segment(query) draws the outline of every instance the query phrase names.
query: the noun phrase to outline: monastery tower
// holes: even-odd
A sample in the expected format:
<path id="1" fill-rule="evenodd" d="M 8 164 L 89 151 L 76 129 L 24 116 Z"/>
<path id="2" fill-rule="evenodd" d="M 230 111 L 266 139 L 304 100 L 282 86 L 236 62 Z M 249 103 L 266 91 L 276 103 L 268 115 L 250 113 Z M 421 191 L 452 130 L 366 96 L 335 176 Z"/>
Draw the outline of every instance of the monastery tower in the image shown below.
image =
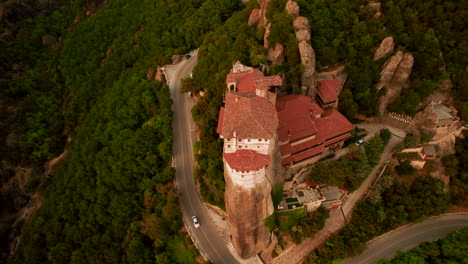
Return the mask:
<path id="1" fill-rule="evenodd" d="M 223 156 L 226 186 L 225 197 L 226 207 L 228 215 L 233 244 L 239 255 L 243 258 L 248 258 L 265 249 L 270 241 L 270 233 L 265 229 L 264 220 L 274 212 L 271 198 L 271 184 L 266 174 L 266 168 L 271 164 L 271 143 L 275 141 L 276 133 L 278 126 L 278 116 L 275 108 L 276 94 L 270 90 L 282 84 L 280 76 L 264 76 L 260 70 L 245 66 L 237 62 L 226 78 L 227 90 L 225 96 L 225 106 L 221 107 L 217 131 L 224 140 Z"/>

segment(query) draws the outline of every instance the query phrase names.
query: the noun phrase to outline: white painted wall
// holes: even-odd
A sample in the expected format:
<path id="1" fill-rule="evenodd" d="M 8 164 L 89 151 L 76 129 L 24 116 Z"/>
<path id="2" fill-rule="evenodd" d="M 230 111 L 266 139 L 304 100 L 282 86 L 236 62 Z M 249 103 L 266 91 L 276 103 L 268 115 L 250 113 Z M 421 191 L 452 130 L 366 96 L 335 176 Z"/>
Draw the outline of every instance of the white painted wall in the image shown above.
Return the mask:
<path id="1" fill-rule="evenodd" d="M 258 184 L 264 181 L 265 179 L 265 168 L 261 168 L 260 170 L 256 171 L 243 172 L 237 171 L 231 168 L 228 163 L 224 160 L 225 166 L 225 170 L 232 180 L 233 183 L 237 185 L 243 186 L 245 188 L 254 188 L 256 184 Z"/>

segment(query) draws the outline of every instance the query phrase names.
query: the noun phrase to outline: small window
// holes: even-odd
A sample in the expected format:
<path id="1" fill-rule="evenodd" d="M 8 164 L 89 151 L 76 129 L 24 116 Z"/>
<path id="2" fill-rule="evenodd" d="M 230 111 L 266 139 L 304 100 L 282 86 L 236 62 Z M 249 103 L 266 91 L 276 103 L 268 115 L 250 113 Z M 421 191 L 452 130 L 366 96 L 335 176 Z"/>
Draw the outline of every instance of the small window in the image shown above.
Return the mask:
<path id="1" fill-rule="evenodd" d="M 257 146 L 257 148 L 260 148 L 260 146 Z"/>
<path id="2" fill-rule="evenodd" d="M 249 142 L 252 140 L 248 139 L 248 143 Z"/>
<path id="3" fill-rule="evenodd" d="M 239 149 L 243 148 L 241 147 L 243 146 L 239 145 Z"/>
<path id="4" fill-rule="evenodd" d="M 232 146 L 230 145 L 226 146 L 229 148 Z"/>

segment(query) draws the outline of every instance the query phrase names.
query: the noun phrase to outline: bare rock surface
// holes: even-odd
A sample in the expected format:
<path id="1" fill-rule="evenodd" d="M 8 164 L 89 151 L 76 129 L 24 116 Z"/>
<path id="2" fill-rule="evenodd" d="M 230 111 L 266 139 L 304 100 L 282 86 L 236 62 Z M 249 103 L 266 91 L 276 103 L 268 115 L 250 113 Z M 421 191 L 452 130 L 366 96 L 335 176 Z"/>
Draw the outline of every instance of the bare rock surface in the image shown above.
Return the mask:
<path id="1" fill-rule="evenodd" d="M 258 8 L 253 8 L 248 21 L 248 25 L 251 26 L 255 26 L 259 25 L 261 18 L 261 10 Z"/>
<path id="2" fill-rule="evenodd" d="M 453 88 L 453 84 L 451 80 L 452 79 L 445 79 L 441 81 L 438 87 L 440 90 L 445 91 L 449 91 Z"/>
<path id="3" fill-rule="evenodd" d="M 384 39 L 377 50 L 376 51 L 373 58 L 374 61 L 377 61 L 384 57 L 388 54 L 394 51 L 394 41 L 393 37 L 389 36 Z"/>
<path id="4" fill-rule="evenodd" d="M 284 48 L 282 44 L 276 43 L 274 49 L 270 48 L 268 51 L 268 58 L 271 62 L 272 60 L 273 65 L 278 65 L 284 63 Z"/>
<path id="5" fill-rule="evenodd" d="M 301 62 L 304 66 L 304 71 L 301 77 L 302 86 L 302 93 L 310 96 L 314 98 L 316 93 L 316 81 L 317 83 L 316 74 L 316 68 L 315 53 L 312 47 L 308 41 L 302 41 L 298 44 L 301 57 Z"/>
<path id="6" fill-rule="evenodd" d="M 254 26 L 258 27 L 261 26 L 265 27 L 267 25 L 268 21 L 266 17 L 266 8 L 270 0 L 257 0 L 261 8 L 257 8 L 253 9 L 251 13 L 248 21 L 248 25 L 250 26 Z"/>
<path id="7" fill-rule="evenodd" d="M 269 48 L 269 45 L 268 38 L 270 34 L 271 30 L 271 23 L 269 23 L 265 26 L 264 37 L 264 46 L 265 48 Z"/>
<path id="8" fill-rule="evenodd" d="M 229 217 L 229 222 L 233 245 L 240 257 L 244 259 L 249 258 L 260 252 L 265 250 L 268 246 L 270 242 L 270 233 L 266 228 L 264 223 L 265 219 L 273 213 L 273 207 L 271 197 L 271 186 L 266 178 L 260 183 L 253 188 L 247 188 L 233 183 L 230 177 L 225 177 L 226 181 L 225 201 L 226 205 L 226 210 Z"/>
<path id="9" fill-rule="evenodd" d="M 377 89 L 386 88 L 386 94 L 380 98 L 380 105 L 379 109 L 382 116 L 385 114 L 387 105 L 393 101 L 400 95 L 403 88 L 407 88 L 409 85 L 409 77 L 412 71 L 412 67 L 414 63 L 414 57 L 409 53 L 405 53 L 399 52 L 394 56 L 393 56 L 385 63 L 384 68 L 381 73 L 381 77 L 380 81 L 377 85 Z"/>
<path id="10" fill-rule="evenodd" d="M 311 40 L 310 27 L 308 19 L 300 16 L 293 20 L 293 25 L 296 29 L 296 38 L 298 42 L 305 41 L 309 41 Z"/>
<path id="11" fill-rule="evenodd" d="M 397 68 L 403 57 L 403 52 L 399 51 L 394 55 L 387 60 L 383 66 L 380 75 L 380 80 L 378 84 L 376 85 L 376 89 L 379 90 L 384 87 L 390 82 L 394 75 Z"/>
<path id="12" fill-rule="evenodd" d="M 371 0 L 368 4 L 368 6 L 372 8 L 375 12 L 380 12 L 381 4 L 380 2 L 372 1 Z"/>
<path id="13" fill-rule="evenodd" d="M 297 3 L 291 0 L 288 0 L 288 1 L 285 8 L 287 12 L 289 15 L 293 15 L 298 16 L 299 14 L 300 9 Z"/>

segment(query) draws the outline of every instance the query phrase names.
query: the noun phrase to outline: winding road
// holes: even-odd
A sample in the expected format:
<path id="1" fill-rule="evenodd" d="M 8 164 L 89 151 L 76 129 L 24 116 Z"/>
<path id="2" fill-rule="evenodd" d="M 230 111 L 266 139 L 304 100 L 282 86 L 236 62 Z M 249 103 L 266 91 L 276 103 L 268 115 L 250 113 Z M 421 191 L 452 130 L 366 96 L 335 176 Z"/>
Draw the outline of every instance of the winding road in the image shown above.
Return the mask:
<path id="1" fill-rule="evenodd" d="M 193 51 L 190 59 L 184 60 L 176 65 L 170 65 L 174 68 L 167 81 L 173 101 L 173 110 L 174 114 L 173 129 L 174 142 L 173 145 L 174 163 L 176 170 L 176 184 L 177 190 L 181 193 L 180 204 L 184 222 L 187 229 L 197 247 L 205 258 L 216 264 L 232 264 L 238 262 L 228 249 L 225 243 L 218 233 L 215 225 L 209 216 L 207 210 L 201 201 L 196 189 L 193 173 L 194 162 L 193 147 L 193 141 L 195 137 L 194 126 L 191 115 L 190 99 L 187 95 L 180 92 L 181 86 L 181 79 L 190 75 L 197 62 L 197 51 Z M 196 215 L 201 225 L 199 228 L 195 228 L 191 219 L 192 215 Z"/>
<path id="2" fill-rule="evenodd" d="M 468 226 L 468 214 L 451 214 L 428 218 L 426 221 L 414 224 L 410 224 L 391 231 L 373 240 L 367 244 L 367 249 L 360 255 L 350 258 L 345 259 L 341 264 L 372 264 L 381 259 L 390 259 L 394 257 L 398 250 L 406 252 L 423 242 L 430 241 L 434 241 L 442 238 L 454 231 L 463 227 Z"/>

